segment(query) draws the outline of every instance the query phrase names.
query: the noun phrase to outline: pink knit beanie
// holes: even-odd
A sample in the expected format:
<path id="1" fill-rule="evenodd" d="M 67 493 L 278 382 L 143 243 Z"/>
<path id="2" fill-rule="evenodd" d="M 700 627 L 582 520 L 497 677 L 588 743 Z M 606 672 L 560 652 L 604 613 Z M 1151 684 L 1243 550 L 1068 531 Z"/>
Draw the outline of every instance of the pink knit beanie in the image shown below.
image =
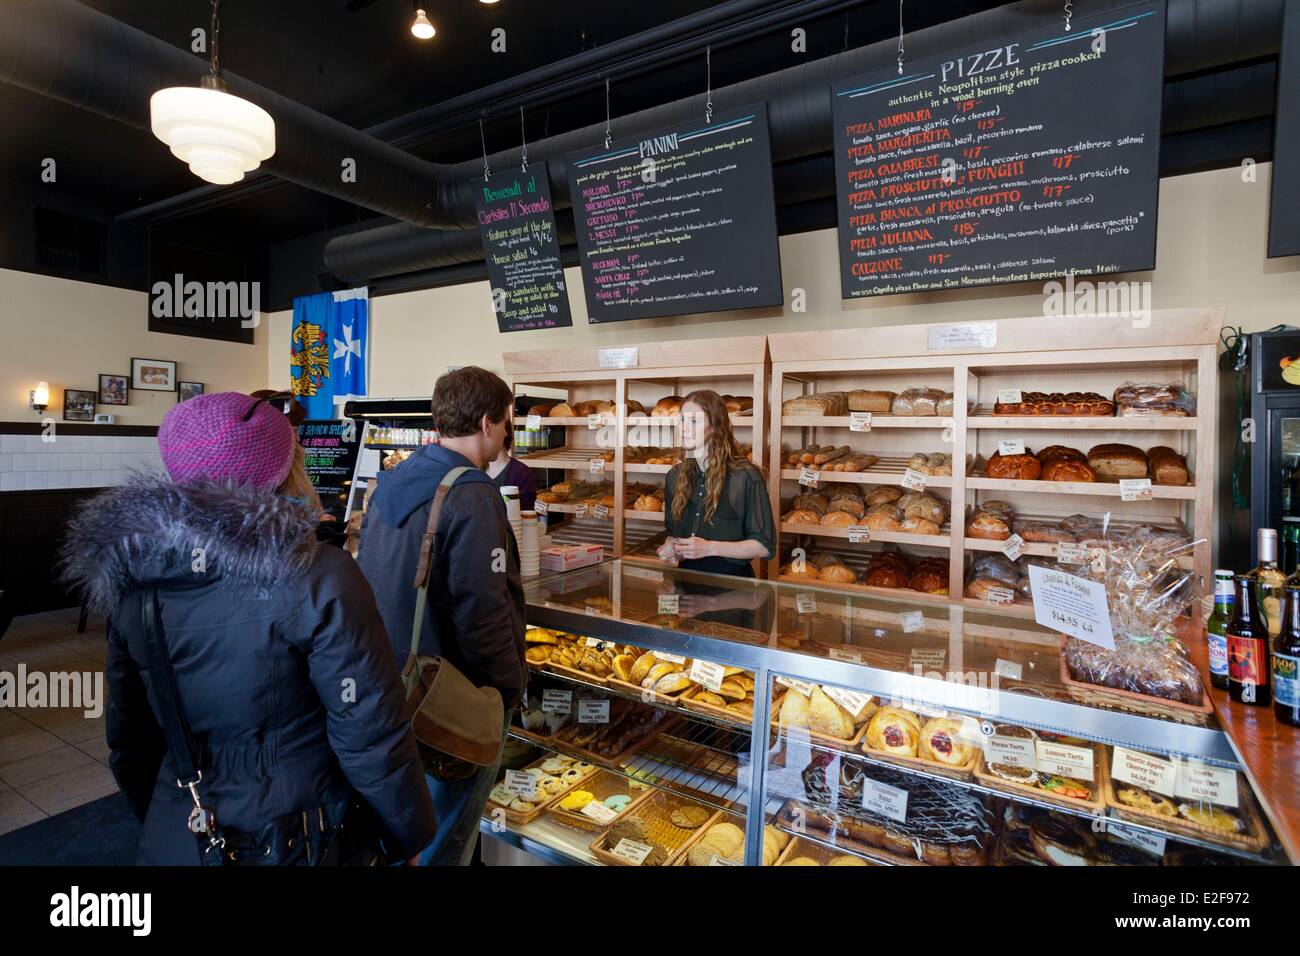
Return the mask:
<path id="1" fill-rule="evenodd" d="M 284 414 L 274 406 L 236 391 L 200 395 L 177 404 L 167 412 L 158 431 L 158 441 L 163 462 L 173 481 L 178 484 L 201 479 L 247 485 L 260 489 L 274 489 L 283 482 L 292 465 L 296 438 L 292 427 Z"/>

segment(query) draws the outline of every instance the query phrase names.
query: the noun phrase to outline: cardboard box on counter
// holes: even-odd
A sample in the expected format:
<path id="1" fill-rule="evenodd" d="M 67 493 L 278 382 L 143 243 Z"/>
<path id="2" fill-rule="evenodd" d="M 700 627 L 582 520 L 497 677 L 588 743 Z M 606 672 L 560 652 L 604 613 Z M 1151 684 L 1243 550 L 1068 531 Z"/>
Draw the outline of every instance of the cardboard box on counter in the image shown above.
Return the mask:
<path id="1" fill-rule="evenodd" d="M 540 565 L 542 569 L 554 571 L 566 571 L 598 564 L 603 560 L 603 545 L 560 545 L 543 549 L 540 553 Z"/>

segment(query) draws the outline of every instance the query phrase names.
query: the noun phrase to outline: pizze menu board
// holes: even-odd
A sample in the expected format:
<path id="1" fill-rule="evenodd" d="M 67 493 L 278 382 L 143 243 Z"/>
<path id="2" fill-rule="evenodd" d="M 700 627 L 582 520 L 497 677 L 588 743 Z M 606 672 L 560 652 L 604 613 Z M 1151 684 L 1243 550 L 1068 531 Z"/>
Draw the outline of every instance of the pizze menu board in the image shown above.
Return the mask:
<path id="1" fill-rule="evenodd" d="M 766 106 L 761 105 L 683 124 L 566 157 L 589 319 L 593 323 L 777 305 L 783 301 Z"/>
<path id="2" fill-rule="evenodd" d="M 485 182 L 481 178 L 473 184 L 479 227 L 499 330 L 503 332 L 572 326 L 546 164 L 538 163 L 521 172 L 498 173 Z"/>
<path id="3" fill-rule="evenodd" d="M 353 423 L 341 420 L 304 420 L 300 425 L 298 438 L 305 452 L 305 469 L 326 510 L 341 518 L 346 508 L 348 489 L 351 483 L 359 449 L 360 427 Z"/>
<path id="4" fill-rule="evenodd" d="M 1286 5 L 1279 63 L 1268 241 L 1268 257 L 1300 255 L 1300 4 L 1291 3 Z"/>
<path id="5" fill-rule="evenodd" d="M 1068 33 L 1061 24 L 960 52 L 906 63 L 904 76 L 890 69 L 837 85 L 832 90 L 842 295 L 846 298 L 1043 280 L 1067 274 L 1104 274 L 1154 267 L 1164 35 L 1164 3 L 1142 3 L 1094 17 L 1075 17 Z"/>

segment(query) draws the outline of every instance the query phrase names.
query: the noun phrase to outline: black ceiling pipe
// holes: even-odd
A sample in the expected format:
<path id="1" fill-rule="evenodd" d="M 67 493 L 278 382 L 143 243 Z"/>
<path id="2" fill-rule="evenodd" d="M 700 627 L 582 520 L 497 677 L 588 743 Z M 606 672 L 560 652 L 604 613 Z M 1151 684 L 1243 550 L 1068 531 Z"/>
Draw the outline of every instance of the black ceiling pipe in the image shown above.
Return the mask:
<path id="1" fill-rule="evenodd" d="M 142 129 L 150 129 L 149 100 L 154 91 L 171 86 L 193 86 L 210 70 L 206 61 L 72 0 L 3 0 L 0 4 L 0 80 Z M 281 178 L 395 218 L 426 226 L 447 225 L 438 208 L 440 168 L 232 73 L 222 71 L 229 92 L 259 105 L 275 119 L 277 152 L 262 167 Z M 344 159 L 355 160 L 356 182 L 344 182 Z"/>

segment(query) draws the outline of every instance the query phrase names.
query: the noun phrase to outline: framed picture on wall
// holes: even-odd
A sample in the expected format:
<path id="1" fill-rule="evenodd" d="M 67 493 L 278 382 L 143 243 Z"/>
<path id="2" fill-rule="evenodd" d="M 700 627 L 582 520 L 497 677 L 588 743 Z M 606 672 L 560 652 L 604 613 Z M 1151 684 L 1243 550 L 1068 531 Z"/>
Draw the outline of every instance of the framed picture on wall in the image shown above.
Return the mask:
<path id="1" fill-rule="evenodd" d="M 129 376 L 107 373 L 100 373 L 98 403 L 106 405 L 128 405 Z"/>
<path id="2" fill-rule="evenodd" d="M 191 382 L 181 381 L 179 384 L 179 401 L 184 401 L 204 393 L 204 384 L 200 382 Z"/>
<path id="3" fill-rule="evenodd" d="M 68 421 L 82 421 L 93 422 L 95 416 L 96 392 L 92 390 L 72 389 L 64 389 L 63 420 Z"/>
<path id="4" fill-rule="evenodd" d="M 141 358 L 131 358 L 131 388 L 150 391 L 166 391 L 175 392 L 177 388 L 177 365 L 175 361 Z"/>

